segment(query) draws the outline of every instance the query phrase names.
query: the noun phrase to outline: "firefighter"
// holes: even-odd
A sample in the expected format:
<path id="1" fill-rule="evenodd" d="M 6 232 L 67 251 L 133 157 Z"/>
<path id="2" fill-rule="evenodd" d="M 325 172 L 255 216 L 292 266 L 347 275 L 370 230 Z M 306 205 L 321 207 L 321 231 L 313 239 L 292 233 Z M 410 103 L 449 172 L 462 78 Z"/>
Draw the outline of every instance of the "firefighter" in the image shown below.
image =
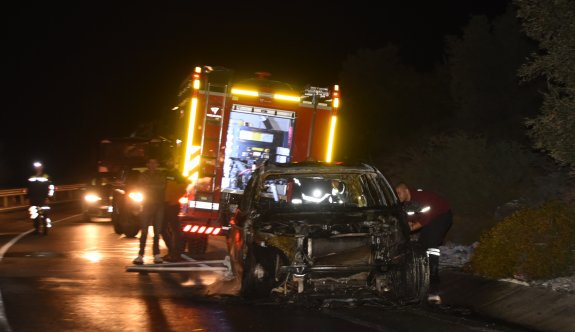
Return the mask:
<path id="1" fill-rule="evenodd" d="M 400 201 L 408 215 L 409 226 L 411 231 L 418 234 L 418 241 L 426 248 L 429 259 L 430 273 L 430 286 L 428 298 L 428 302 L 440 303 L 441 299 L 439 295 L 439 269 L 440 247 L 443 243 L 446 235 L 452 225 L 452 213 L 450 205 L 446 200 L 436 193 L 422 189 L 412 190 L 404 183 L 399 183 L 395 189 Z"/>
<path id="2" fill-rule="evenodd" d="M 40 162 L 35 162 L 33 164 L 35 172 L 28 180 L 26 191 L 30 206 L 29 210 L 31 219 L 36 223 L 36 219 L 38 216 L 38 209 L 44 210 L 44 214 L 48 228 L 52 227 L 48 212 L 50 208 L 49 205 L 49 201 L 54 197 L 54 186 L 48 174 L 44 170 L 44 165 Z M 38 233 L 38 228 L 35 223 L 35 233 Z"/>
<path id="3" fill-rule="evenodd" d="M 166 160 L 166 188 L 165 195 L 164 218 L 162 234 L 169 252 L 164 256 L 164 260 L 173 262 L 182 260 L 181 255 L 184 249 L 184 244 L 181 234 L 179 218 L 180 208 L 179 199 L 186 194 L 187 182 L 185 178 L 176 167 L 173 159 Z"/>
<path id="4" fill-rule="evenodd" d="M 141 229 L 139 254 L 133 261 L 134 264 L 143 264 L 143 258 L 145 249 L 149 225 L 153 226 L 154 233 L 153 242 L 153 247 L 154 263 L 158 264 L 163 262 L 160 252 L 159 241 L 162 230 L 162 224 L 164 216 L 164 202 L 166 179 L 164 172 L 159 169 L 159 161 L 155 158 L 149 158 L 147 164 L 148 169 L 142 173 L 139 180 L 139 184 L 144 193 L 143 208 L 141 219 Z"/>
<path id="5" fill-rule="evenodd" d="M 331 182 L 331 193 L 330 191 L 331 196 L 329 198 L 330 203 L 346 203 L 347 201 L 346 195 L 347 197 L 346 187 L 343 181 L 336 179 L 332 179 Z"/>

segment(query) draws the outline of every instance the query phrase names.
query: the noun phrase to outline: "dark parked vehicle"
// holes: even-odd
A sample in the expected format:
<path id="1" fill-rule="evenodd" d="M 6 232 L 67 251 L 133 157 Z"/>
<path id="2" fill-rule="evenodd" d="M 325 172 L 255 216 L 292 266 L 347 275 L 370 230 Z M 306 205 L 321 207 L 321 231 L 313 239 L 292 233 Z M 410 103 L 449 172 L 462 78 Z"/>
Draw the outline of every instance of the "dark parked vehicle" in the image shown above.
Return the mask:
<path id="1" fill-rule="evenodd" d="M 234 271 L 241 279 L 241 292 L 244 297 L 252 298 L 274 296 L 289 299 L 323 299 L 330 297 L 382 298 L 399 304 L 418 303 L 426 296 L 429 283 L 429 266 L 425 250 L 410 240 L 410 233 L 405 213 L 398 205 L 396 194 L 387 180 L 376 168 L 365 164 L 330 164 L 318 162 L 308 162 L 285 164 L 266 163 L 257 169 L 250 180 L 237 210 L 231 219 L 227 242 Z"/>
<path id="2" fill-rule="evenodd" d="M 142 202 L 144 199 L 143 192 L 139 185 L 139 179 L 141 174 L 146 168 L 136 168 L 127 170 L 119 177 L 119 181 L 114 184 L 113 189 L 113 204 L 112 223 L 117 234 L 123 234 L 127 237 L 135 237 L 140 230 L 141 226 L 140 220 L 142 209 Z"/>

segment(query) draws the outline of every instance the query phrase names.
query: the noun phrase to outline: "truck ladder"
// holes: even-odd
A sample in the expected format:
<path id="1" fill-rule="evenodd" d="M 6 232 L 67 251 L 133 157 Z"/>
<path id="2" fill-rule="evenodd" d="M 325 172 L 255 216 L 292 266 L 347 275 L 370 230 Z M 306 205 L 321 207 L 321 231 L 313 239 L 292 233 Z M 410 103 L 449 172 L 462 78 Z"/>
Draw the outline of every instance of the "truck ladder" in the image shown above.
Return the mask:
<path id="1" fill-rule="evenodd" d="M 212 178 L 210 192 L 198 192 L 198 197 L 203 197 L 202 201 L 213 204 L 215 199 L 214 194 L 217 184 L 218 175 L 220 164 L 221 147 L 224 127 L 225 115 L 229 86 L 229 77 L 226 76 L 228 80 L 224 83 L 219 83 L 210 82 L 208 73 L 205 77 L 204 85 L 205 87 L 204 97 L 205 99 L 203 127 L 204 134 L 202 134 L 200 156 L 201 156 L 200 177 L 208 177 Z M 221 98 L 215 98 L 210 101 L 210 96 L 221 96 Z M 216 108 L 220 110 L 214 112 Z"/>

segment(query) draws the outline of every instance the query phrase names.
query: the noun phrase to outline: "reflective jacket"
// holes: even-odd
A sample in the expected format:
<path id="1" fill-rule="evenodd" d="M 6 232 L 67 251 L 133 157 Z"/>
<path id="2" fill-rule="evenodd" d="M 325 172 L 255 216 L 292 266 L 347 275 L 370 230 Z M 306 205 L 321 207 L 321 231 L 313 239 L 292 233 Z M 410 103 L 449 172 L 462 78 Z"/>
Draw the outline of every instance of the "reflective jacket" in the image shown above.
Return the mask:
<path id="1" fill-rule="evenodd" d="M 35 175 L 31 176 L 28 180 L 27 189 L 27 194 L 30 204 L 31 205 L 40 206 L 45 204 L 46 199 L 50 198 L 54 196 L 54 186 L 48 174 L 45 173 L 41 175 Z"/>
<path id="2" fill-rule="evenodd" d="M 411 200 L 404 202 L 404 207 L 408 214 L 408 220 L 415 222 L 419 222 L 423 227 L 428 224 L 437 217 L 451 210 L 450 204 L 442 197 L 436 193 L 420 189 L 414 191 L 410 191 L 411 196 Z"/>

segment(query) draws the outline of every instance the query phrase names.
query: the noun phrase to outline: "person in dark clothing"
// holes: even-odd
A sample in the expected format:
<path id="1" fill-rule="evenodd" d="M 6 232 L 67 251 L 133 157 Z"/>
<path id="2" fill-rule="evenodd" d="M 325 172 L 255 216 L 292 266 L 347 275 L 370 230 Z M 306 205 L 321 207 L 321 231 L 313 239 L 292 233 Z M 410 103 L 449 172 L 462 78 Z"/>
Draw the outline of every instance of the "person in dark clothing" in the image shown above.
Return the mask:
<path id="1" fill-rule="evenodd" d="M 166 180 L 164 172 L 159 169 L 159 163 L 157 159 L 153 158 L 149 158 L 147 165 L 148 169 L 142 173 L 139 180 L 139 184 L 143 192 L 144 197 L 143 204 L 143 208 L 141 218 L 141 229 L 139 254 L 133 261 L 134 264 L 143 264 L 143 258 L 145 249 L 149 225 L 153 226 L 154 231 L 153 246 L 154 263 L 157 264 L 164 262 L 160 254 L 159 241 L 162 228 L 162 224 L 164 216 L 164 196 Z"/>
<path id="2" fill-rule="evenodd" d="M 30 206 L 29 210 L 31 219 L 34 221 L 35 233 L 38 233 L 37 216 L 38 218 L 38 210 L 42 209 L 46 218 L 47 226 L 48 228 L 52 226 L 48 213 L 50 209 L 49 204 L 50 199 L 52 199 L 54 195 L 54 191 L 55 187 L 48 174 L 45 173 L 43 164 L 39 162 L 34 162 L 35 173 L 28 180 L 26 191 Z"/>
<path id="3" fill-rule="evenodd" d="M 436 193 L 420 189 L 412 190 L 404 183 L 399 183 L 395 189 L 400 201 L 408 215 L 408 220 L 411 231 L 419 233 L 418 241 L 426 248 L 429 259 L 430 271 L 430 287 L 428 299 L 431 302 L 435 302 L 439 303 L 441 299 L 438 293 L 440 281 L 439 276 L 439 269 L 440 247 L 443 243 L 446 235 L 453 223 L 453 217 L 450 205 L 445 199 Z"/>
<path id="4" fill-rule="evenodd" d="M 168 250 L 168 254 L 164 256 L 164 260 L 173 262 L 182 260 L 181 255 L 184 250 L 184 244 L 181 233 L 179 217 L 180 209 L 179 199 L 186 194 L 186 190 L 188 182 L 175 166 L 173 158 L 166 161 L 166 189 L 165 194 L 164 217 L 162 236 L 166 245 Z"/>

